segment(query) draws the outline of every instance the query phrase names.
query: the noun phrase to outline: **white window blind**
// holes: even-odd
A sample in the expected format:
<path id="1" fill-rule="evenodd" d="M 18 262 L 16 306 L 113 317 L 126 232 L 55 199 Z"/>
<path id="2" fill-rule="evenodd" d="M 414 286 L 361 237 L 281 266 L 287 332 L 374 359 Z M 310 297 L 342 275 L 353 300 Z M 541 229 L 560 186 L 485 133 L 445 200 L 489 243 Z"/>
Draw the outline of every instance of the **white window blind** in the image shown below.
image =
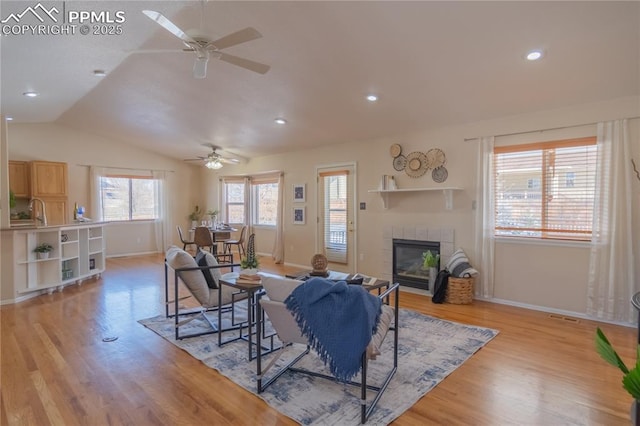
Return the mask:
<path id="1" fill-rule="evenodd" d="M 494 151 L 496 236 L 516 236 L 520 237 L 591 240 L 592 218 L 595 187 L 595 176 L 597 147 L 595 137 L 514 146 L 496 147 Z"/>
<path id="2" fill-rule="evenodd" d="M 245 180 L 241 178 L 239 179 L 224 179 L 224 197 L 223 201 L 225 218 L 226 222 L 230 224 L 245 224 Z"/>
<path id="3" fill-rule="evenodd" d="M 347 184 L 348 170 L 321 173 L 323 193 L 323 236 L 324 240 L 325 254 L 330 262 L 343 263 L 347 263 L 347 205 L 348 197 Z"/>

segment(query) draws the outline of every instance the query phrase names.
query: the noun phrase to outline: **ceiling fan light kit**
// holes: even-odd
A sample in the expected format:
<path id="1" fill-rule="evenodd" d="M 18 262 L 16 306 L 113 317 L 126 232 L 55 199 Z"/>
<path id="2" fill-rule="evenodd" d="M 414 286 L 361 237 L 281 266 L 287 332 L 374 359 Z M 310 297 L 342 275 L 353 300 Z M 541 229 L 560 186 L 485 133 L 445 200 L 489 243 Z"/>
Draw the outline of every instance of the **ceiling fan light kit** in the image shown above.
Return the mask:
<path id="1" fill-rule="evenodd" d="M 214 159 L 210 159 L 206 160 L 205 165 L 206 167 L 210 169 L 217 170 L 223 167 L 223 165 L 220 161 L 220 160 L 216 158 Z"/>
<path id="2" fill-rule="evenodd" d="M 210 143 L 204 143 L 203 146 L 209 147 L 212 151 L 206 157 L 202 156 L 196 158 L 188 159 L 183 160 L 189 162 L 196 161 L 203 162 L 204 166 L 209 169 L 216 170 L 221 169 L 225 164 L 239 164 L 240 160 L 233 158 L 227 157 L 217 152 L 221 148 L 217 146 Z"/>
<path id="3" fill-rule="evenodd" d="M 207 69 L 207 65 L 209 58 L 208 52 L 204 52 L 203 56 L 198 55 L 194 63 L 193 74 L 194 78 L 203 79 L 206 77 Z"/>

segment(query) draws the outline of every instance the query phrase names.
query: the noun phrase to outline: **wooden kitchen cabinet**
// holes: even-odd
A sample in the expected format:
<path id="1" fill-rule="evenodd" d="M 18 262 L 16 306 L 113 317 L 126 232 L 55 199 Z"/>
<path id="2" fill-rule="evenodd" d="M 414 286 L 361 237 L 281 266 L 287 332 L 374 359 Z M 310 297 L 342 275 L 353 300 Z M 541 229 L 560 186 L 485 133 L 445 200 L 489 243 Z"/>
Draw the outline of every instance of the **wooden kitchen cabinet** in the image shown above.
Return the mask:
<path id="1" fill-rule="evenodd" d="M 9 173 L 9 185 L 11 190 L 17 198 L 30 198 L 31 194 L 30 181 L 30 170 L 29 163 L 25 161 L 12 161 L 8 161 Z"/>
<path id="2" fill-rule="evenodd" d="M 60 162 L 34 161 L 30 162 L 31 176 L 31 196 L 40 198 L 51 197 L 65 197 L 65 203 L 66 203 L 68 179 L 67 174 L 67 164 Z M 49 212 L 47 208 L 48 217 Z"/>
<path id="3" fill-rule="evenodd" d="M 48 225 L 63 225 L 68 223 L 67 216 L 67 198 L 44 198 L 40 198 L 44 201 Z M 41 206 L 39 202 L 33 202 L 33 218 L 40 217 L 41 215 Z"/>

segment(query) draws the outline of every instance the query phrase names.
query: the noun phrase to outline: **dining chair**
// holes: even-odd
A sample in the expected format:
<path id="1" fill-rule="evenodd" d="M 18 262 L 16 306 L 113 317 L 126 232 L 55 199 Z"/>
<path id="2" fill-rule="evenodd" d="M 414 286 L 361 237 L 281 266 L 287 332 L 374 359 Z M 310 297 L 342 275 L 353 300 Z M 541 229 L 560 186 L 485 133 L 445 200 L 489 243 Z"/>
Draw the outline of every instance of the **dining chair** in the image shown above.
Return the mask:
<path id="1" fill-rule="evenodd" d="M 208 227 L 204 226 L 200 226 L 195 228 L 194 235 L 194 244 L 199 248 L 207 248 L 208 246 L 210 252 L 214 254 L 216 253 L 216 245 L 213 240 L 211 233 Z"/>
<path id="2" fill-rule="evenodd" d="M 179 236 L 180 239 L 183 244 L 183 250 L 186 250 L 186 247 L 189 245 L 195 245 L 195 242 L 193 241 L 185 240 L 182 230 L 180 226 L 176 226 Z"/>
<path id="3" fill-rule="evenodd" d="M 224 241 L 224 248 L 223 253 L 231 253 L 231 246 L 236 245 L 238 248 L 238 252 L 241 258 L 247 254 L 244 247 L 244 242 L 247 229 L 246 225 L 241 228 L 239 239 L 235 240 L 228 240 Z"/>

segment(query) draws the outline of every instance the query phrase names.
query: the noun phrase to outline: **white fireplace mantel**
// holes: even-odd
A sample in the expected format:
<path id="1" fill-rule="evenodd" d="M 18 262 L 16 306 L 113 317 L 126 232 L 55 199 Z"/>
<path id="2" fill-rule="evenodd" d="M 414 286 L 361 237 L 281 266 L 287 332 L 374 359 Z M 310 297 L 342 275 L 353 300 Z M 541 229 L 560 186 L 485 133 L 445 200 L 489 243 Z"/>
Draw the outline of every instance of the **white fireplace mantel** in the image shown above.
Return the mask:
<path id="1" fill-rule="evenodd" d="M 445 202 L 445 210 L 453 210 L 453 192 L 463 190 L 462 188 L 454 187 L 442 187 L 440 188 L 407 188 L 403 189 L 381 190 L 369 190 L 368 193 L 377 193 L 380 195 L 383 202 L 383 208 L 388 210 L 388 200 L 389 194 L 396 193 L 405 192 L 415 192 L 438 191 L 442 191 L 444 196 Z"/>

